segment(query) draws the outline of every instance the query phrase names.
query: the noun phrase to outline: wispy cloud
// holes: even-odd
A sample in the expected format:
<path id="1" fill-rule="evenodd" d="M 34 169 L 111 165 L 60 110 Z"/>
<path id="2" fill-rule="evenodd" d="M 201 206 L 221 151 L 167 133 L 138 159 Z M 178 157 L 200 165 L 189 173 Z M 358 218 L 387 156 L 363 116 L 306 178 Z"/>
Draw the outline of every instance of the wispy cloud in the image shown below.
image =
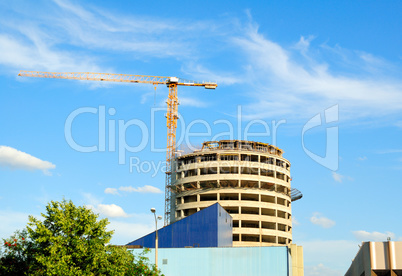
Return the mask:
<path id="1" fill-rule="evenodd" d="M 356 239 L 363 241 L 386 241 L 388 237 L 394 240 L 396 236 L 395 235 L 394 233 L 390 232 L 380 233 L 382 232 L 369 232 L 362 230 L 358 230 L 360 231 L 353 231 L 353 235 L 354 235 Z"/>
<path id="2" fill-rule="evenodd" d="M 132 192 L 139 193 L 162 193 L 162 191 L 158 188 L 150 185 L 146 185 L 142 187 L 122 186 L 117 189 L 115 188 L 106 188 L 104 191 L 105 194 L 119 195 L 119 191 L 123 192 L 132 193 Z"/>
<path id="3" fill-rule="evenodd" d="M 59 50 L 47 44 L 40 36 L 36 29 L 33 28 L 28 31 L 31 34 L 23 39 L 21 39 L 0 33 L 0 65 L 6 66 L 15 69 L 25 69 L 55 71 L 94 71 L 96 72 L 101 70 L 94 60 L 88 56 L 81 55 L 77 53 L 73 54 L 66 51 Z"/>
<path id="4" fill-rule="evenodd" d="M 152 217 L 149 217 L 148 221 L 151 223 L 146 224 L 139 221 L 133 223 L 129 222 L 118 221 L 114 219 L 110 219 L 110 223 L 107 227 L 108 231 L 113 230 L 114 234 L 111 241 L 113 244 L 122 245 L 126 244 L 154 231 L 155 231 L 155 227 L 154 222 Z"/>
<path id="5" fill-rule="evenodd" d="M 233 37 L 233 43 L 237 44 L 248 56 L 250 65 L 247 77 L 252 83 L 255 92 L 251 94 L 256 100 L 247 106 L 250 117 L 263 118 L 278 116 L 306 117 L 318 112 L 327 107 L 338 104 L 345 118 L 352 118 L 370 116 L 379 116 L 400 111 L 402 106 L 402 82 L 397 79 L 391 79 L 384 76 L 389 68 L 377 62 L 370 56 L 352 52 L 347 54 L 338 46 L 332 59 L 324 54 L 320 55 L 316 52 L 328 52 L 329 46 L 311 49 L 310 40 L 303 37 L 294 46 L 285 47 L 267 38 L 259 32 L 257 25 L 251 25 L 245 31 L 245 36 Z M 334 68 L 334 64 L 341 54 L 354 66 L 360 68 L 353 73 L 353 68 Z M 371 66 L 376 66 L 383 74 L 375 74 L 368 72 L 362 72 L 361 67 L 365 67 L 369 62 Z M 353 60 L 348 55 L 353 55 Z"/>
<path id="6" fill-rule="evenodd" d="M 0 146 L 0 167 L 6 167 L 11 169 L 32 170 L 40 170 L 46 175 L 51 175 L 51 172 L 48 170 L 55 169 L 56 166 L 50 162 L 42 160 L 38 158 L 31 155 L 8 146 Z"/>
<path id="7" fill-rule="evenodd" d="M 305 258 L 305 275 L 315 276 L 328 275 L 344 275 L 349 265 L 359 248 L 359 242 L 344 240 L 304 240 L 297 242 L 303 246 L 304 256 L 309 256 L 308 260 Z M 332 248 L 325 254 L 323 254 L 322 248 Z"/>
<path id="8" fill-rule="evenodd" d="M 402 128 L 402 121 L 397 121 L 394 125 L 399 128 Z"/>
<path id="9" fill-rule="evenodd" d="M 109 52 L 128 55 L 133 59 L 152 57 L 168 57 L 186 59 L 192 59 L 196 47 L 193 42 L 194 32 L 202 30 L 207 30 L 210 24 L 206 22 L 194 21 L 183 22 L 153 17 L 130 16 L 109 12 L 90 5 L 82 5 L 76 2 L 55 0 L 42 5 L 40 10 L 34 6 L 25 8 L 36 10 L 28 14 L 17 5 L 2 6 L 8 10 L 3 12 L 4 17 L 0 19 L 0 47 L 0 65 L 15 69 L 59 71 L 94 72 L 115 72 L 110 68 L 104 68 L 100 51 L 95 54 L 94 50 L 105 50 Z M 172 33 L 175 33 L 175 39 L 172 39 Z"/>
<path id="10" fill-rule="evenodd" d="M 323 215 L 317 212 L 313 214 L 313 215 L 310 219 L 311 223 L 318 225 L 324 228 L 330 228 L 336 225 L 335 221 L 332 220 L 323 216 Z"/>
<path id="11" fill-rule="evenodd" d="M 360 161 L 364 161 L 368 159 L 366 156 L 361 156 L 363 157 L 358 157 L 359 162 Z"/>
<path id="12" fill-rule="evenodd" d="M 3 223 L 0 223 L 0 238 L 7 238 L 11 235 L 17 230 L 21 230 L 24 226 L 25 227 L 28 222 L 28 217 L 33 214 L 31 214 L 18 212 L 7 210 L 0 210 L 0 221 Z"/>
<path id="13" fill-rule="evenodd" d="M 332 176 L 335 181 L 340 183 L 344 181 L 343 180 L 344 176 L 338 173 L 334 172 L 332 172 Z"/>
<path id="14" fill-rule="evenodd" d="M 378 57 L 371 54 L 318 43 L 314 36 L 302 37 L 290 46 L 268 39 L 253 22 L 244 24 L 235 19 L 229 20 L 174 20 L 156 17 L 147 17 L 114 13 L 74 1 L 55 0 L 45 5 L 41 12 L 28 14 L 16 7 L 8 17 L 0 20 L 4 26 L 0 30 L 0 64 L 5 67 L 57 71 L 97 71 L 114 72 L 114 68 L 105 68 L 103 55 L 105 50 L 109 54 L 124 55 L 130 59 L 148 61 L 154 58 L 167 58 L 179 62 L 183 73 L 190 78 L 217 81 L 219 85 L 245 85 L 244 115 L 245 119 L 282 117 L 299 119 L 308 118 L 327 107 L 338 104 L 343 118 L 379 117 L 401 111 L 402 105 L 402 80 L 393 77 L 399 69 Z M 223 56 L 230 61 L 230 55 L 244 58 L 244 62 L 235 66 L 225 65 L 207 65 L 209 60 L 214 60 Z M 201 106 L 205 104 L 197 100 L 183 97 L 182 101 L 190 106 Z M 207 58 L 205 52 L 205 48 L 209 49 Z M 171 39 L 174 32 L 176 39 Z"/>
<path id="15" fill-rule="evenodd" d="M 207 107 L 208 105 L 207 103 L 202 101 L 195 98 L 185 97 L 181 96 L 180 99 L 180 104 L 184 106 L 193 107 Z"/>
<path id="16" fill-rule="evenodd" d="M 206 68 L 202 65 L 198 64 L 194 64 L 193 62 L 189 62 L 182 67 L 182 71 L 189 75 L 194 76 L 198 80 L 216 82 L 220 85 L 230 85 L 237 84 L 242 82 L 246 82 L 246 80 L 239 76 L 234 73 L 213 71 L 210 69 Z"/>
<path id="17" fill-rule="evenodd" d="M 119 51 L 135 52 L 143 54 L 150 54 L 161 57 L 190 54 L 192 48 L 186 48 L 184 42 L 179 39 L 171 39 L 171 32 L 181 32 L 180 27 L 180 22 L 176 22 L 154 18 L 149 19 L 129 17 L 122 14 L 112 14 L 106 11 L 88 6 L 79 5 L 69 1 L 63 1 L 55 0 L 55 2 L 62 11 L 63 16 L 58 18 L 56 21 L 59 27 L 64 29 L 64 32 L 68 33 L 72 43 L 81 46 Z"/>
<path id="18" fill-rule="evenodd" d="M 121 191 L 128 192 L 147 193 L 162 193 L 162 191 L 158 188 L 150 185 L 146 185 L 142 187 L 139 187 L 125 186 L 119 187 L 120 192 Z"/>
<path id="19" fill-rule="evenodd" d="M 115 188 L 106 188 L 104 191 L 105 195 L 106 194 L 118 195 L 119 194 L 117 189 Z"/>

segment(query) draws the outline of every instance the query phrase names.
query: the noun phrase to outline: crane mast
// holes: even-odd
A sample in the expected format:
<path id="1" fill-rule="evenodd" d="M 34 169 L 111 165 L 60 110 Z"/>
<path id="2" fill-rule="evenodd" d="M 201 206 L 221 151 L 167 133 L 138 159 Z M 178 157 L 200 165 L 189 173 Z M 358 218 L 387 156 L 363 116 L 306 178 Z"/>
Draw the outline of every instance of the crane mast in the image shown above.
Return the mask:
<path id="1" fill-rule="evenodd" d="M 167 85 L 169 91 L 167 103 L 167 112 L 166 116 L 167 120 L 167 137 L 166 160 L 167 164 L 165 186 L 165 199 L 164 222 L 165 227 L 170 223 L 171 185 L 172 162 L 175 157 L 176 141 L 176 134 L 178 114 L 178 107 L 179 103 L 177 93 L 177 86 L 196 86 L 203 87 L 207 89 L 214 89 L 217 87 L 217 83 L 213 82 L 200 82 L 182 79 L 175 77 L 149 76 L 143 75 L 119 74 L 103 73 L 77 72 L 51 72 L 29 71 L 21 70 L 17 76 L 46 78 L 67 79 L 116 82 L 141 83 L 157 85 L 162 84 Z"/>
<path id="2" fill-rule="evenodd" d="M 172 165 L 172 161 L 175 157 L 176 141 L 176 134 L 178 114 L 178 106 L 177 89 L 177 85 L 173 83 L 168 85 L 169 89 L 167 104 L 167 115 L 166 113 L 167 121 L 167 141 L 166 158 L 166 162 L 165 199 L 165 209 L 164 220 L 165 226 L 169 224 L 170 220 L 171 194 L 171 183 Z"/>

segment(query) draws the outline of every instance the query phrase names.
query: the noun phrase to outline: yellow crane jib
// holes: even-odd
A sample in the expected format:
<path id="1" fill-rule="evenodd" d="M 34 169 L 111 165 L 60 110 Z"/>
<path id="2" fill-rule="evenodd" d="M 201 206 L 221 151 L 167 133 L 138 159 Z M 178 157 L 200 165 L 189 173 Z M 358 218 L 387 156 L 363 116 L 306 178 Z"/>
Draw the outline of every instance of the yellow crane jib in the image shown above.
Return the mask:
<path id="1" fill-rule="evenodd" d="M 162 84 L 167 86 L 169 89 L 167 104 L 167 112 L 166 116 L 167 120 L 167 141 L 166 160 L 167 164 L 165 190 L 165 211 L 164 222 L 165 226 L 169 224 L 170 220 L 170 204 L 171 192 L 170 188 L 171 180 L 171 160 L 175 157 L 176 141 L 176 133 L 178 114 L 178 107 L 179 103 L 177 95 L 177 86 L 194 86 L 203 87 L 207 89 L 214 89 L 218 86 L 216 82 L 200 82 L 173 77 L 139 75 L 125 74 L 100 73 L 86 72 L 51 72 L 31 71 L 21 70 L 17 76 L 30 77 L 64 79 L 117 82 L 136 83 L 142 83 L 156 85 Z"/>

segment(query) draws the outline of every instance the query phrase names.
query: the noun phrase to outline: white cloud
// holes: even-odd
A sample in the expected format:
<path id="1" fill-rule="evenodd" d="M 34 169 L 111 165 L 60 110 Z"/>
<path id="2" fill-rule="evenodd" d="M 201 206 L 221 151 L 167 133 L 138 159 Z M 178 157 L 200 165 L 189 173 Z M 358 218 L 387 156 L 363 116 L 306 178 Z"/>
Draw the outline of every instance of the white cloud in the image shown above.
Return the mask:
<path id="1" fill-rule="evenodd" d="M 86 205 L 86 207 L 93 210 L 94 212 L 99 213 L 107 217 L 113 217 L 111 218 L 120 217 L 128 217 L 128 216 L 120 206 L 113 204 L 99 204 L 95 206 L 91 205 Z"/>
<path id="2" fill-rule="evenodd" d="M 0 167 L 7 167 L 11 169 L 34 170 L 40 170 L 47 175 L 52 175 L 49 171 L 50 169 L 54 169 L 56 166 L 50 162 L 41 160 L 40 159 L 26 153 L 20 151 L 11 147 L 5 146 L 0 146 Z"/>
<path id="3" fill-rule="evenodd" d="M 98 211 L 106 216 L 111 217 L 126 217 L 128 216 L 120 206 L 113 204 L 108 204 L 110 205 L 104 204 L 100 204 L 96 207 Z"/>
<path id="4" fill-rule="evenodd" d="M 368 159 L 366 156 L 361 156 L 363 157 L 358 157 L 359 162 L 360 161 L 364 161 Z"/>
<path id="5" fill-rule="evenodd" d="M 292 225 L 295 226 L 300 225 L 299 221 L 293 216 L 292 217 Z"/>
<path id="6" fill-rule="evenodd" d="M 389 237 L 392 239 L 390 240 L 395 240 L 396 237 L 394 233 L 390 232 L 381 233 L 379 232 L 369 232 L 362 230 L 358 230 L 360 231 L 353 231 L 353 235 L 354 235 L 356 239 L 363 241 L 387 241 L 387 238 Z"/>
<path id="7" fill-rule="evenodd" d="M 117 195 L 119 194 L 116 188 L 106 188 L 104 191 L 105 194 L 110 194 Z"/>
<path id="8" fill-rule="evenodd" d="M 332 176 L 335 181 L 341 183 L 343 180 L 344 176 L 338 173 L 334 172 L 332 172 Z"/>
<path id="9" fill-rule="evenodd" d="M 162 192 L 159 188 L 152 186 L 148 185 L 144 185 L 146 186 L 140 187 L 125 186 L 119 187 L 120 192 L 121 191 L 130 192 L 147 193 L 162 193 Z"/>
<path id="10" fill-rule="evenodd" d="M 335 270 L 328 267 L 320 263 L 320 264 L 313 266 L 305 266 L 304 269 L 304 275 L 307 276 L 324 276 L 322 275 L 329 276 L 343 276 L 345 272 L 346 271 Z"/>
<path id="11" fill-rule="evenodd" d="M 97 198 L 97 197 L 90 193 L 84 193 L 82 194 L 85 200 L 86 204 L 85 206 L 89 209 L 91 209 L 96 213 L 98 213 L 104 216 L 113 218 L 122 217 L 126 217 L 130 216 L 123 210 L 123 208 L 115 204 L 102 204 L 102 199 Z"/>
<path id="12" fill-rule="evenodd" d="M 313 214 L 313 215 L 310 219 L 311 223 L 318 225 L 324 228 L 330 228 L 334 226 L 335 225 L 335 221 L 332 220 L 323 216 L 319 213 L 317 212 Z"/>
<path id="13" fill-rule="evenodd" d="M 327 107 L 338 104 L 345 119 L 360 117 L 380 116 L 400 111 L 402 107 L 402 84 L 400 80 L 385 77 L 390 69 L 386 65 L 377 63 L 370 63 L 370 66 L 375 66 L 383 74 L 366 72 L 363 69 L 368 66 L 369 59 L 362 60 L 361 53 L 349 52 L 338 47 L 333 51 L 334 59 L 323 60 L 317 52 L 331 52 L 331 48 L 327 46 L 309 50 L 311 41 L 307 42 L 303 37 L 295 46 L 286 48 L 279 44 L 264 37 L 258 30 L 257 26 L 251 26 L 244 31 L 245 35 L 233 38 L 233 42 L 241 48 L 249 58 L 249 69 L 246 77 L 251 83 L 254 93 L 247 95 L 255 98 L 254 102 L 247 105 L 245 110 L 250 118 L 271 118 L 275 116 L 285 116 L 295 118 L 307 118 Z M 333 70 L 332 64 L 336 64 L 341 56 L 349 60 L 341 64 L 351 63 L 350 68 Z M 301 57 L 298 51 L 302 51 Z M 355 68 L 355 73 L 351 72 Z"/>

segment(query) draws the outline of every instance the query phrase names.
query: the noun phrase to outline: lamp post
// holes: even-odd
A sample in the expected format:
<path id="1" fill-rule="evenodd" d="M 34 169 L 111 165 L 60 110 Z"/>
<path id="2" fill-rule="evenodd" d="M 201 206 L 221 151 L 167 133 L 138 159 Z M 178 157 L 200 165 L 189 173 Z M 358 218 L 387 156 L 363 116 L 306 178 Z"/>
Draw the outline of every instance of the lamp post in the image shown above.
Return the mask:
<path id="1" fill-rule="evenodd" d="M 150 208 L 151 212 L 154 214 L 155 220 L 155 230 L 156 228 L 155 234 L 156 232 L 155 239 L 155 262 L 156 270 L 158 267 L 158 233 L 157 224 L 157 220 L 161 220 L 162 218 L 162 216 L 156 216 L 156 209 L 154 208 Z"/>

